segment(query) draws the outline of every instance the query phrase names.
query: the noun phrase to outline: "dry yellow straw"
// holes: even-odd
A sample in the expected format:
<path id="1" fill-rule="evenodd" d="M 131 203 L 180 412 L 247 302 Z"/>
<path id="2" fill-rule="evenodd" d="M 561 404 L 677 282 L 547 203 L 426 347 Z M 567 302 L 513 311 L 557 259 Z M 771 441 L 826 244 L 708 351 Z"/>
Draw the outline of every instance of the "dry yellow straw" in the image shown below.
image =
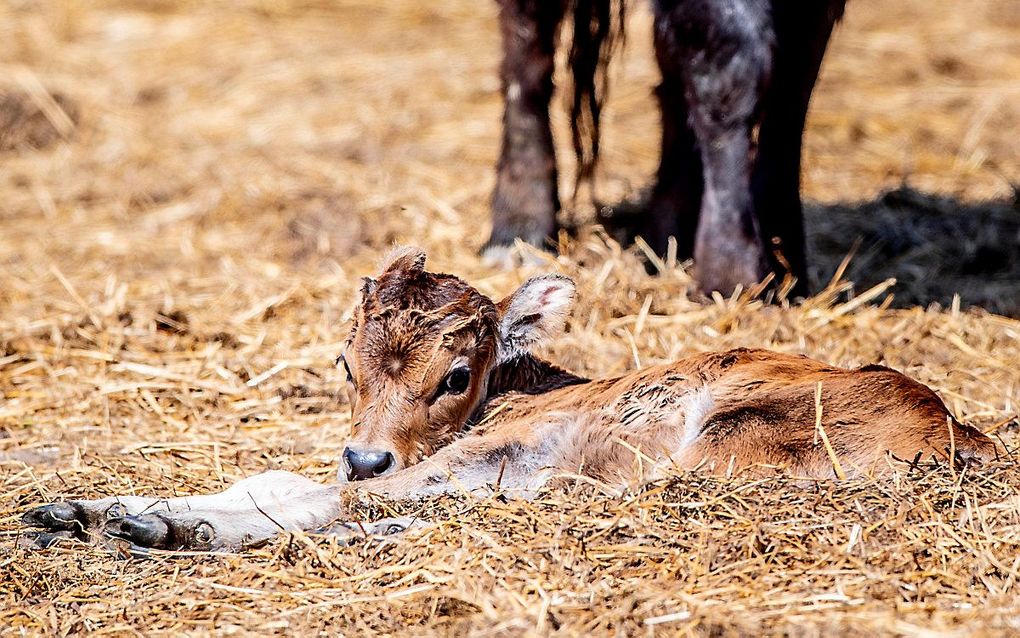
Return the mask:
<path id="1" fill-rule="evenodd" d="M 832 463 L 835 474 L 841 480 L 845 480 L 846 476 L 826 433 L 822 424 L 822 405 L 821 401 L 822 391 L 822 383 L 820 382 L 816 385 L 815 400 L 816 422 L 816 431 L 818 436 L 821 440 Z"/>

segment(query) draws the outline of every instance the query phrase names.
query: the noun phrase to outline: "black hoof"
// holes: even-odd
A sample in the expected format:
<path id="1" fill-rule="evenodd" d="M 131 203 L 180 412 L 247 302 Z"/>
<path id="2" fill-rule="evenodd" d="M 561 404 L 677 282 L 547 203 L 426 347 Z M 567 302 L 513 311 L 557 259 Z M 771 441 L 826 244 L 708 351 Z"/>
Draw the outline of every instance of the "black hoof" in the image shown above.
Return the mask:
<path id="1" fill-rule="evenodd" d="M 68 531 L 58 531 L 56 532 L 29 532 L 22 535 L 18 541 L 18 546 L 22 548 L 33 549 L 47 549 L 57 544 L 62 541 L 75 540 L 74 534 Z"/>
<path id="2" fill-rule="evenodd" d="M 104 533 L 112 537 L 126 540 L 135 545 L 142 547 L 167 549 L 172 540 L 171 528 L 161 516 L 149 514 L 150 515 L 128 516 L 113 519 L 107 522 L 104 528 Z"/>
<path id="3" fill-rule="evenodd" d="M 79 505 L 69 502 L 60 502 L 37 507 L 25 513 L 22 517 L 22 522 L 25 526 L 40 528 L 51 531 L 72 531 L 84 534 L 86 526 L 85 510 Z"/>

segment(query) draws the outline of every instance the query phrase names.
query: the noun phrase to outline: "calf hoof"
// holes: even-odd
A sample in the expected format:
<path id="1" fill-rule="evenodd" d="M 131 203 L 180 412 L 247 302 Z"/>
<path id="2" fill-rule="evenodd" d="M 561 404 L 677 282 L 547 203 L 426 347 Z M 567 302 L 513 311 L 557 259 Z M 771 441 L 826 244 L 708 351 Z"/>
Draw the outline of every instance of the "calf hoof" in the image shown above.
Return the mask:
<path id="1" fill-rule="evenodd" d="M 63 531 L 71 531 L 84 533 L 88 525 L 87 514 L 85 510 L 81 505 L 71 502 L 59 502 L 36 507 L 23 514 L 21 521 L 25 526 L 45 529 L 50 532 Z"/>
<path id="2" fill-rule="evenodd" d="M 171 547 L 174 535 L 171 527 L 165 519 L 158 515 L 149 514 L 137 516 L 126 516 L 112 519 L 106 523 L 103 530 L 106 535 L 115 538 L 126 540 L 136 546 L 159 549 L 178 549 Z"/>
<path id="3" fill-rule="evenodd" d="M 18 547 L 28 549 L 47 549 L 57 545 L 65 541 L 77 542 L 78 540 L 75 534 L 71 531 L 43 532 L 30 531 L 21 535 L 18 539 L 17 543 Z"/>
<path id="4" fill-rule="evenodd" d="M 372 522 L 339 522 L 316 530 L 310 533 L 335 539 L 342 545 L 352 545 L 361 540 L 389 536 L 402 533 L 410 529 L 424 527 L 424 522 L 417 518 L 405 517 L 387 518 Z"/>

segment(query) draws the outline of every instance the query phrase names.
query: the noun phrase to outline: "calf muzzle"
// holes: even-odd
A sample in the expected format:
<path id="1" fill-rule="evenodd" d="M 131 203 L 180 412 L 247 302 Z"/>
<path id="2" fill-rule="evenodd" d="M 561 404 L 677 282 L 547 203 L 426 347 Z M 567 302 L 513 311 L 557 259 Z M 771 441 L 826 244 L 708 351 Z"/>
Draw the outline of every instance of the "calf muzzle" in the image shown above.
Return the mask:
<path id="1" fill-rule="evenodd" d="M 343 458 L 348 480 L 353 481 L 373 478 L 383 475 L 394 466 L 395 462 L 394 456 L 391 452 L 374 450 L 356 450 L 349 447 L 344 450 Z"/>

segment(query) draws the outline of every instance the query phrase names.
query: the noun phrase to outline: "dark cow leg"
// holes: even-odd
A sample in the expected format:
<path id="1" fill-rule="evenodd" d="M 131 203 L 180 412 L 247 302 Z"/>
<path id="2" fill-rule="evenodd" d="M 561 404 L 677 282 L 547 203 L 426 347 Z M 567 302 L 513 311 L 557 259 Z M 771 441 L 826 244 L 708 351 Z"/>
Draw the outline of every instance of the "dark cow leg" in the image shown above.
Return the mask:
<path id="1" fill-rule="evenodd" d="M 676 237 L 678 256 L 682 259 L 692 258 L 703 189 L 703 170 L 700 151 L 690 123 L 682 76 L 683 72 L 678 55 L 670 45 L 672 38 L 669 15 L 659 15 L 655 24 L 654 39 L 656 55 L 662 76 L 662 80 L 656 91 L 660 107 L 662 137 L 661 156 L 656 181 L 649 200 L 646 213 L 637 231 L 659 255 L 665 255 L 669 236 Z"/>
<path id="2" fill-rule="evenodd" d="M 549 118 L 549 104 L 553 91 L 552 79 L 557 31 L 565 9 L 565 0 L 500 0 L 500 20 L 504 52 L 500 71 L 505 103 L 501 154 L 497 168 L 497 181 L 492 200 L 493 229 L 484 251 L 491 253 L 499 252 L 498 248 L 512 245 L 516 237 L 539 247 L 557 234 L 556 214 L 559 209 L 556 164 Z"/>
<path id="3" fill-rule="evenodd" d="M 738 285 L 749 286 L 762 280 L 770 272 L 750 193 L 752 134 L 761 112 L 759 102 L 767 86 L 772 58 L 772 31 L 765 0 L 659 0 L 658 5 L 658 22 L 666 46 L 676 65 L 682 68 L 691 123 L 701 149 L 704 172 L 704 190 L 694 246 L 695 267 L 702 290 L 730 292 Z"/>
<path id="4" fill-rule="evenodd" d="M 773 76 L 765 100 L 764 115 L 759 136 L 759 147 L 752 178 L 752 190 L 762 234 L 766 241 L 772 268 L 777 273 L 789 272 L 798 280 L 791 294 L 800 296 L 808 294 L 802 207 L 800 197 L 801 143 L 810 98 L 833 26 L 843 12 L 845 0 L 776 0 L 773 4 L 773 18 L 776 41 Z"/>

